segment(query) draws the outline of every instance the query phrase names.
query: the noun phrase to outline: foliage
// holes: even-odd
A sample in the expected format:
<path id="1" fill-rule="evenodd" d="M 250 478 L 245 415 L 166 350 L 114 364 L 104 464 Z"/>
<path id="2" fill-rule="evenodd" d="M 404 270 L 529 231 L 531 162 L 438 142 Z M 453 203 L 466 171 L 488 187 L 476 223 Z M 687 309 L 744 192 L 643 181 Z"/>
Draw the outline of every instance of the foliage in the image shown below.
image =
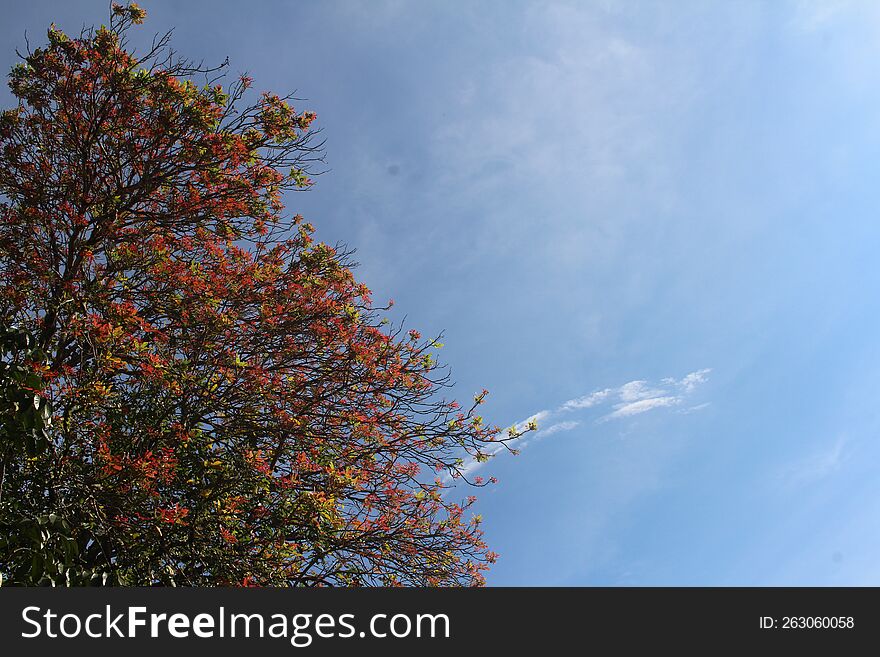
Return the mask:
<path id="1" fill-rule="evenodd" d="M 101 555 L 94 533 L 96 529 L 87 516 L 78 518 L 79 532 L 75 532 L 69 522 L 53 512 L 43 513 L 44 509 L 68 507 L 62 488 L 54 485 L 50 456 L 52 404 L 42 396 L 43 379 L 40 373 L 47 365 L 47 356 L 35 343 L 32 335 L 21 328 L 1 327 L 0 332 L 0 458 L 0 553 L 9 570 L 8 576 L 11 581 L 31 585 L 52 584 L 83 585 L 108 583 L 113 576 Z M 29 502 L 40 499 L 42 504 L 34 505 Z"/>
<path id="2" fill-rule="evenodd" d="M 206 69 L 177 58 L 165 34 L 142 56 L 128 47 L 127 33 L 145 14 L 134 4 L 113 6 L 110 26 L 86 30 L 76 39 L 50 27 L 47 46 L 25 54 L 8 81 L 20 104 L 0 115 L 0 312 L 9 326 L 28 326 L 31 332 L 7 332 L 5 370 L 2 522 L 10 538 L 0 545 L 0 571 L 14 583 L 100 583 L 188 585 L 474 585 L 495 556 L 482 541 L 478 517 L 467 517 L 474 498 L 451 502 L 448 481 L 466 479 L 462 459 L 483 459 L 520 433 L 501 434 L 476 413 L 485 391 L 466 409 L 441 397 L 449 376 L 434 358 L 435 341 L 390 326 L 351 272 L 348 252 L 314 241 L 312 225 L 284 215 L 282 193 L 311 186 L 308 169 L 320 156 L 311 112 L 296 112 L 288 99 L 269 93 L 253 96 L 247 75 L 221 87 L 222 68 Z"/>

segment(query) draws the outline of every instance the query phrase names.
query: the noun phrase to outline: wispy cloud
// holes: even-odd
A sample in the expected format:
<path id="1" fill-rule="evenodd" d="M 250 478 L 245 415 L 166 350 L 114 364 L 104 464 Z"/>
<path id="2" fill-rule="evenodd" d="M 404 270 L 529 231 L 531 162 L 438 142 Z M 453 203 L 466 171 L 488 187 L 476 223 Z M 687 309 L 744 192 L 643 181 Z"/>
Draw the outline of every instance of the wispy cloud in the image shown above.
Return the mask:
<path id="1" fill-rule="evenodd" d="M 655 396 L 619 404 L 615 406 L 615 410 L 602 418 L 604 420 L 631 416 L 647 412 L 654 409 L 676 405 L 681 402 L 681 398 L 673 396 Z"/>
<path id="2" fill-rule="evenodd" d="M 606 388 L 567 401 L 560 405 L 556 412 L 562 413 L 591 408 L 610 404 L 614 409 L 597 420 L 604 421 L 641 414 L 655 409 L 680 405 L 701 385 L 707 381 L 711 369 L 705 368 L 687 374 L 681 378 L 669 377 L 662 379 L 658 385 L 652 385 L 648 380 L 634 380 L 615 388 Z M 688 408 L 685 412 L 693 412 L 705 407 L 708 403 Z"/>
<path id="3" fill-rule="evenodd" d="M 815 482 L 825 478 L 837 472 L 850 456 L 850 440 L 845 436 L 840 436 L 831 443 L 825 443 L 806 456 L 799 459 L 788 465 L 781 474 L 782 483 L 795 487 Z"/>
<path id="4" fill-rule="evenodd" d="M 706 382 L 707 376 L 711 371 L 711 369 L 703 369 L 698 371 L 690 373 L 678 382 L 673 381 L 674 385 L 684 389 L 684 391 L 689 393 L 698 385 Z"/>
<path id="5" fill-rule="evenodd" d="M 568 411 L 589 408 L 593 407 L 605 401 L 615 390 L 608 388 L 603 390 L 597 391 L 584 396 L 569 400 L 563 403 L 559 410 Z"/>
<path id="6" fill-rule="evenodd" d="M 568 431 L 575 428 L 580 425 L 580 421 L 564 421 L 562 422 L 556 423 L 544 430 L 539 432 L 536 437 L 546 437 L 562 431 Z"/>
<path id="7" fill-rule="evenodd" d="M 565 401 L 554 410 L 542 410 L 512 425 L 513 429 L 518 432 L 525 431 L 532 422 L 539 424 L 536 432 L 526 434 L 515 446 L 521 450 L 537 440 L 574 429 L 584 424 L 582 419 L 562 419 L 557 417 L 600 408 L 611 409 L 596 419 L 598 423 L 627 418 L 659 409 L 682 405 L 691 398 L 699 386 L 707 382 L 711 369 L 707 368 L 688 373 L 681 378 L 669 377 L 663 379 L 657 384 L 652 384 L 647 380 L 634 380 L 616 387 L 603 388 Z M 460 470 L 466 476 L 470 475 L 486 462 L 468 458 Z M 708 407 L 708 401 L 679 410 L 679 413 L 688 414 Z M 505 449 L 504 445 L 499 444 L 484 452 L 489 456 L 493 456 Z M 544 422 L 557 419 L 546 427 L 541 426 Z"/>
<path id="8" fill-rule="evenodd" d="M 536 432 L 526 436 L 517 444 L 517 448 L 521 450 L 534 441 L 540 440 L 558 433 L 572 430 L 581 425 L 581 422 L 576 420 L 569 420 L 555 423 L 546 428 L 540 429 Z"/>
<path id="9" fill-rule="evenodd" d="M 621 401 L 626 403 L 653 398 L 664 394 L 664 390 L 648 387 L 647 381 L 637 380 L 625 384 L 619 388 L 619 397 Z"/>
<path id="10" fill-rule="evenodd" d="M 683 414 L 689 414 L 697 412 L 706 408 L 710 406 L 712 402 L 706 402 L 685 408 L 679 410 L 678 413 Z"/>

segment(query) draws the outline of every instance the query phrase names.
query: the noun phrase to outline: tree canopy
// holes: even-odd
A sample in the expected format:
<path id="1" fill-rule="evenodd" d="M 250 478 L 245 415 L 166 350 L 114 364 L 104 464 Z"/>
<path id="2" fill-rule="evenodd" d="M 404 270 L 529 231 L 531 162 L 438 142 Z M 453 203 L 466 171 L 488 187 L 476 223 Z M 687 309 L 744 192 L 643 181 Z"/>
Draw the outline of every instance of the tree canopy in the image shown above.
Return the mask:
<path id="1" fill-rule="evenodd" d="M 140 55 L 129 45 L 129 31 L 146 17 L 138 5 L 112 5 L 110 24 L 69 37 L 52 25 L 46 45 L 23 54 L 8 83 L 19 104 L 0 115 L 0 315 L 3 319 L 0 521 L 0 573 L 10 583 L 180 585 L 476 585 L 495 556 L 483 542 L 472 496 L 455 500 L 449 482 L 489 483 L 466 475 L 465 459 L 483 460 L 520 433 L 516 428 L 502 434 L 478 415 L 485 391 L 463 406 L 444 398 L 449 372 L 436 361 L 437 342 L 389 322 L 351 270 L 350 252 L 318 242 L 302 217 L 285 214 L 283 194 L 311 186 L 310 171 L 322 155 L 312 112 L 295 110 L 292 98 L 252 92 L 250 77 L 227 78 L 225 66 L 206 68 L 177 57 L 166 33 Z"/>

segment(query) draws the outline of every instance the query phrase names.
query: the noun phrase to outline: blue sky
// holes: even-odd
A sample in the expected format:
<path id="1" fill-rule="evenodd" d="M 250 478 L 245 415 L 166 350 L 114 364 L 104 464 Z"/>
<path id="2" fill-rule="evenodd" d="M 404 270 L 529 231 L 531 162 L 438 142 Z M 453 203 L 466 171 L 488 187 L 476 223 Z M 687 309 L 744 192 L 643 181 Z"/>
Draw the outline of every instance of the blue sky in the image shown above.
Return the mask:
<path id="1" fill-rule="evenodd" d="M 516 457 L 501 454 L 481 469 L 501 479 L 479 499 L 489 543 L 502 557 L 488 577 L 492 585 L 880 585 L 880 492 L 877 394 L 880 387 L 880 270 L 878 266 L 880 184 L 880 9 L 871 2 L 237 2 L 146 1 L 146 34 L 176 26 L 175 46 L 185 55 L 216 63 L 229 56 L 233 71 L 250 71 L 258 90 L 295 91 L 320 117 L 329 169 L 312 192 L 291 195 L 288 207 L 316 224 L 320 238 L 356 247 L 360 277 L 425 334 L 445 330 L 443 358 L 451 365 L 460 398 L 489 387 L 486 417 L 505 426 L 540 413 L 540 429 Z M 106 19 L 106 1 L 3 4 L 1 65 L 9 68 L 26 29 L 34 45 L 52 20 L 68 31 Z"/>

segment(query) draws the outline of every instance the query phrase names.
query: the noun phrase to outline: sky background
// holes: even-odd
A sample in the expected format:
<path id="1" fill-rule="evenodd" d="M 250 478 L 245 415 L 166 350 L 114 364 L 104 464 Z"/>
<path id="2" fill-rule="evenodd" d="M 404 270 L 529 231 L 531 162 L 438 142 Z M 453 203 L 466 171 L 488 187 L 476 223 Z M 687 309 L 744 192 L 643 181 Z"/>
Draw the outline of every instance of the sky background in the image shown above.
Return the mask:
<path id="1" fill-rule="evenodd" d="M 489 585 L 880 585 L 880 492 L 877 394 L 880 387 L 880 221 L 880 5 L 854 2 L 252 2 L 143 0 L 149 17 L 138 38 L 175 27 L 175 47 L 184 55 L 252 74 L 256 90 L 296 91 L 324 131 L 327 170 L 312 191 L 290 195 L 288 207 L 316 225 L 319 238 L 357 248 L 358 276 L 425 335 L 445 331 L 442 359 L 451 366 L 459 399 L 489 388 L 485 417 L 504 427 L 537 415 L 540 427 L 517 456 L 501 454 L 479 470 L 501 481 L 479 494 L 487 540 L 502 557 L 488 575 Z M 69 33 L 107 20 L 107 1 L 23 2 L 2 3 L 0 65 L 8 71 L 26 32 L 33 46 L 40 45 L 52 20 Z"/>

